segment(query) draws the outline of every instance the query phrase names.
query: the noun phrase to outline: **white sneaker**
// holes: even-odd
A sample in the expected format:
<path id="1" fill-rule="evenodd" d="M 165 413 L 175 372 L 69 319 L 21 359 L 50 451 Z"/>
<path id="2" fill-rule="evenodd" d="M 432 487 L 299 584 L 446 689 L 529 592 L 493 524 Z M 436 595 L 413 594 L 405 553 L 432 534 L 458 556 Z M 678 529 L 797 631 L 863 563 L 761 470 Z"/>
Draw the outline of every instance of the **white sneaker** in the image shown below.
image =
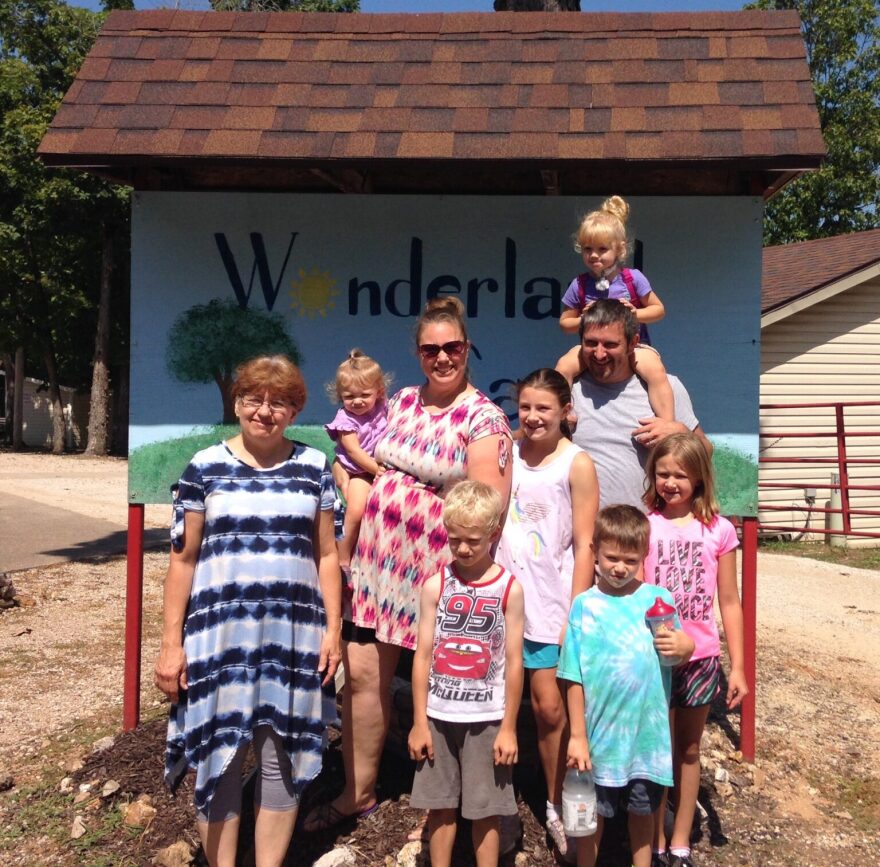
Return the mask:
<path id="1" fill-rule="evenodd" d="M 576 845 L 573 839 L 565 835 L 563 822 L 559 817 L 552 819 L 548 819 L 545 825 L 547 832 L 559 854 L 567 863 L 576 863 Z"/>

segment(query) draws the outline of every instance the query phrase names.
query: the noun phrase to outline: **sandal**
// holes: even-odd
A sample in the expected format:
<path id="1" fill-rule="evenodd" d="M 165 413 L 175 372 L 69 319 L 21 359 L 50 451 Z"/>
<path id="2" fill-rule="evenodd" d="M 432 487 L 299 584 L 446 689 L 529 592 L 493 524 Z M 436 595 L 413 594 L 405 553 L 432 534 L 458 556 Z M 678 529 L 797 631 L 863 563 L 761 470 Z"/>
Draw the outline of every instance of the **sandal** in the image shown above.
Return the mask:
<path id="1" fill-rule="evenodd" d="M 304 820 L 302 827 L 303 833 L 317 833 L 330 829 L 347 822 L 353 822 L 369 816 L 378 810 L 380 805 L 378 801 L 371 806 L 363 810 L 348 814 L 342 812 L 335 807 L 332 801 L 327 801 L 314 808 Z"/>

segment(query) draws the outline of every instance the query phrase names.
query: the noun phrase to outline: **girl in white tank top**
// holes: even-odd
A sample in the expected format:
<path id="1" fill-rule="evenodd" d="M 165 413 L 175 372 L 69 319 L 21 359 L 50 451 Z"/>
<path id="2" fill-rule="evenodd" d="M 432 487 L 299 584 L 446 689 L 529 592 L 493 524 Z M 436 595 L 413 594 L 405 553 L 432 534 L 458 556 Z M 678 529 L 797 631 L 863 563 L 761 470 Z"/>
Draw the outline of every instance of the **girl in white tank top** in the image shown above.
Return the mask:
<path id="1" fill-rule="evenodd" d="M 598 506 L 598 483 L 591 458 L 570 441 L 565 420 L 571 409 L 571 390 L 563 375 L 546 367 L 530 374 L 516 386 L 522 439 L 515 442 L 510 506 L 495 561 L 515 574 L 523 589 L 525 601 L 525 640 L 524 667 L 528 670 L 532 705 L 537 725 L 539 753 L 548 787 L 547 831 L 562 855 L 566 855 L 567 843 L 561 823 L 561 794 L 567 743 L 567 722 L 563 697 L 556 682 L 556 670 L 562 638 L 572 600 L 592 584 L 594 567 L 589 547 Z"/>

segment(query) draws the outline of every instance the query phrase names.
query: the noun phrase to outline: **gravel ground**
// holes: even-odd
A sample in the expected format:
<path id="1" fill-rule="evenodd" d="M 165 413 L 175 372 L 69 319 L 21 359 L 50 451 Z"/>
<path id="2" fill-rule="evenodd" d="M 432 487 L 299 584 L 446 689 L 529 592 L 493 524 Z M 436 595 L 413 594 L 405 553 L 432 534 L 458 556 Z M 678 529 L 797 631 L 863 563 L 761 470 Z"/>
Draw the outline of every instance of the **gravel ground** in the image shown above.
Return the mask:
<path id="1" fill-rule="evenodd" d="M 735 753 L 737 717 L 715 719 L 703 777 L 708 814 L 697 850 L 702 864 L 859 866 L 877 863 L 880 822 L 880 674 L 876 661 L 880 640 L 880 572 L 854 569 L 790 556 L 759 555 L 757 712 L 759 756 L 755 767 L 740 764 Z M 0 794 L 0 835 L 15 817 L 15 798 L 45 776 L 47 766 L 67 765 L 88 750 L 74 744 L 78 727 L 114 729 L 121 718 L 122 640 L 124 621 L 125 562 L 119 558 L 100 562 L 67 564 L 11 574 L 25 604 L 0 614 L 0 777 L 12 776 L 13 790 Z M 37 499 L 60 487 L 69 491 L 68 506 L 124 516 L 125 506 L 124 461 L 0 454 L 0 490 Z M 165 553 L 146 554 L 144 592 L 143 708 L 156 716 L 160 699 L 148 682 L 158 638 Z M 70 857 L 69 849 L 53 850 L 36 830 L 3 856 L 7 864 L 99 863 Z M 404 844 L 397 837 L 412 820 L 391 815 L 404 807 L 392 802 L 383 811 L 383 836 L 390 854 Z M 164 836 L 155 825 L 128 848 L 146 853 L 128 863 L 147 864 Z M 367 821 L 337 842 L 375 841 L 377 829 Z M 726 771 L 733 786 L 714 783 L 718 767 Z M 152 520 L 160 526 L 168 507 L 157 507 Z M 107 760 L 131 764 L 123 751 Z M 75 756 L 58 753 L 68 746 Z M 361 858 L 359 864 L 383 863 Z"/>

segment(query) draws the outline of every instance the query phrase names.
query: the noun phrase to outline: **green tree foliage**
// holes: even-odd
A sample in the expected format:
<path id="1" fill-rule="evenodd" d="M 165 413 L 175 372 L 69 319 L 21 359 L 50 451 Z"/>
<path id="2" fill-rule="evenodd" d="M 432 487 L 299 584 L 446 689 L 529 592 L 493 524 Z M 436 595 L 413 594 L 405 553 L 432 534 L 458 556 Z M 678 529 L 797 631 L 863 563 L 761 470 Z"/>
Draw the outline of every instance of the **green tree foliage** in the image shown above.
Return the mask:
<path id="1" fill-rule="evenodd" d="M 359 12 L 359 0 L 210 0 L 212 8 L 217 11 L 244 11 L 248 12 L 263 11 L 331 12 Z"/>
<path id="2" fill-rule="evenodd" d="M 48 378 L 58 426 L 53 433 L 53 450 L 63 450 L 63 428 L 57 382 L 79 386 L 88 381 L 100 278 L 102 238 L 108 229 L 119 234 L 127 246 L 128 194 L 83 172 L 48 170 L 36 156 L 37 147 L 100 27 L 101 16 L 56 0 L 0 0 L 0 351 L 12 352 L 19 345 L 25 346 L 29 371 Z"/>
<path id="3" fill-rule="evenodd" d="M 875 0 L 760 0 L 749 8 L 772 9 L 795 9 L 800 13 L 822 130 L 828 149 L 827 161 L 819 171 L 803 176 L 783 189 L 768 205 L 764 226 L 765 245 L 787 243 L 870 229 L 880 225 L 880 99 L 880 56 L 878 10 Z"/>
<path id="4" fill-rule="evenodd" d="M 234 372 L 237 366 L 257 355 L 270 354 L 286 354 L 295 364 L 300 362 L 299 351 L 287 332 L 283 318 L 278 314 L 252 309 L 243 309 L 232 301 L 215 299 L 204 305 L 197 305 L 186 310 L 176 321 L 169 332 L 166 359 L 168 371 L 181 382 L 208 383 L 214 381 L 220 390 L 223 402 L 223 424 L 235 423 L 234 404 L 231 394 Z"/>

